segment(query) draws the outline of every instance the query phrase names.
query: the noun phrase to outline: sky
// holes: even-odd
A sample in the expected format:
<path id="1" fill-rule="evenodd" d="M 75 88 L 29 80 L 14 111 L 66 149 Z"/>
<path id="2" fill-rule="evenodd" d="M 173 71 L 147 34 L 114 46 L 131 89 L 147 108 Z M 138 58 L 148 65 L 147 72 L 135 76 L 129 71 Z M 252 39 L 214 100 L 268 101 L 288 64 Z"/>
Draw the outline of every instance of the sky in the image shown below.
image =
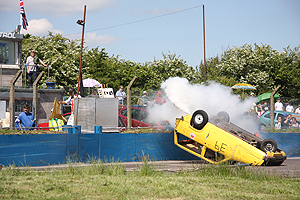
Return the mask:
<path id="1" fill-rule="evenodd" d="M 231 0 L 142 0 L 55 0 L 48 1 L 34 0 L 23 0 L 26 14 L 29 25 L 27 31 L 22 29 L 22 33 L 29 33 L 35 36 L 46 36 L 48 32 L 59 33 L 70 39 L 81 39 L 82 33 L 82 27 L 75 22 L 79 19 L 83 19 L 84 4 L 86 7 L 85 44 L 88 48 L 103 47 L 109 56 L 118 55 L 123 59 L 142 63 L 163 59 L 162 54 L 176 54 L 188 64 L 194 67 L 204 60 L 203 17 L 203 4 L 205 16 L 205 39 L 206 59 L 222 54 L 226 49 L 247 44 L 253 45 L 255 43 L 259 45 L 266 44 L 281 52 L 288 46 L 292 48 L 300 46 L 300 0 L 253 0 L 249 1 Z M 12 32 L 20 22 L 20 11 L 19 0 L 0 0 L 0 32 Z"/>

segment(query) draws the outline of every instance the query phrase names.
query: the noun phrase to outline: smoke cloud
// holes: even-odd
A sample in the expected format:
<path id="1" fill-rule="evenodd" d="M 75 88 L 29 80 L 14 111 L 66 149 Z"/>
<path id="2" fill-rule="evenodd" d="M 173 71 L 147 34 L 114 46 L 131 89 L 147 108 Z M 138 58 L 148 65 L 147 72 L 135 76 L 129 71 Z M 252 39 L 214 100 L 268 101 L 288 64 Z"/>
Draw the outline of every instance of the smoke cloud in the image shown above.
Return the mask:
<path id="1" fill-rule="evenodd" d="M 231 94 L 232 89 L 230 87 L 222 85 L 218 83 L 210 83 L 208 86 L 196 84 L 194 85 L 190 84 L 187 79 L 183 78 L 175 77 L 171 77 L 161 84 L 161 87 L 166 96 L 167 101 L 168 102 L 160 106 L 153 106 L 150 110 L 151 115 L 154 115 L 156 118 L 168 120 L 174 126 L 175 119 L 188 114 L 192 115 L 196 110 L 205 110 L 210 118 L 214 116 L 221 111 L 226 111 L 230 117 L 230 121 L 250 131 L 256 131 L 255 119 L 243 118 L 242 115 L 249 110 L 252 106 L 253 102 L 257 100 L 253 98 L 242 101 L 235 95 Z"/>

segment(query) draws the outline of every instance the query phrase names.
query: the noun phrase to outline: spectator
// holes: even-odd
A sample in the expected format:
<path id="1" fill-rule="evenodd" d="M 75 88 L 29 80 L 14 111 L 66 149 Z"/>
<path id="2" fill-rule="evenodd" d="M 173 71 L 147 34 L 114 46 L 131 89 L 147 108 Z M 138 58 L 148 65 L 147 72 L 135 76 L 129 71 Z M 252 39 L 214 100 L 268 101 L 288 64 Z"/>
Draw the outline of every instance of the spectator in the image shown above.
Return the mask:
<path id="1" fill-rule="evenodd" d="M 266 101 L 265 101 L 263 105 L 262 104 L 262 108 L 263 112 L 265 112 L 269 110 L 269 106 Z"/>
<path id="2" fill-rule="evenodd" d="M 291 121 L 292 116 L 289 114 L 285 114 L 285 116 L 284 114 L 285 118 L 282 124 L 282 128 L 290 128 L 290 127 L 292 123 L 292 119 Z"/>
<path id="3" fill-rule="evenodd" d="M 257 105 L 256 104 L 256 99 L 252 104 L 252 106 L 248 112 L 248 115 L 252 117 L 257 115 L 258 109 Z"/>
<path id="4" fill-rule="evenodd" d="M 76 90 L 73 88 L 72 87 L 69 91 L 69 93 L 70 97 L 65 101 L 59 101 L 59 104 L 71 105 L 73 101 L 73 100 L 77 99 L 78 98 L 76 97 L 81 98 L 81 96 L 76 94 Z"/>
<path id="5" fill-rule="evenodd" d="M 25 104 L 23 110 L 24 108 L 24 112 L 21 113 L 17 118 L 15 122 L 15 126 L 16 126 L 18 130 L 24 129 L 21 127 L 25 127 L 24 131 L 25 130 L 34 130 L 27 127 L 37 127 L 36 124 L 36 120 L 33 114 L 29 112 L 30 106 L 27 104 Z"/>
<path id="6" fill-rule="evenodd" d="M 259 104 L 257 106 L 257 117 L 260 117 L 264 112 L 262 108 L 263 108 L 263 105 Z"/>
<path id="7" fill-rule="evenodd" d="M 157 94 L 157 96 L 154 102 L 156 104 L 161 105 L 166 102 L 166 100 L 162 98 L 162 96 L 160 90 Z"/>
<path id="8" fill-rule="evenodd" d="M 142 98 L 141 96 L 142 106 L 146 106 L 149 104 L 147 103 L 151 103 L 150 102 L 147 96 L 147 92 L 145 91 L 144 90 L 143 94 Z"/>
<path id="9" fill-rule="evenodd" d="M 97 95 L 97 89 L 93 89 L 93 93 L 90 95 Z"/>
<path id="10" fill-rule="evenodd" d="M 49 120 L 48 127 L 49 125 L 49 130 L 52 131 L 62 131 L 62 126 L 64 125 L 64 121 L 62 119 L 54 118 L 51 119 L 51 117 L 53 113 L 53 107 L 51 110 L 51 114 Z"/>
<path id="11" fill-rule="evenodd" d="M 278 119 L 275 125 L 275 129 L 281 129 L 281 119 L 282 121 L 281 117 L 278 117 Z"/>
<path id="12" fill-rule="evenodd" d="M 283 104 L 279 101 L 281 101 L 280 98 L 277 98 L 277 102 L 275 104 L 275 110 L 278 111 L 283 111 Z"/>
<path id="13" fill-rule="evenodd" d="M 116 98 L 120 99 L 119 100 L 119 104 L 122 105 L 123 105 L 126 100 L 125 97 L 127 97 L 125 92 L 124 91 L 124 87 L 122 86 L 121 85 L 119 89 L 116 93 Z"/>
<path id="14" fill-rule="evenodd" d="M 299 128 L 299 126 L 298 122 L 297 122 L 295 117 L 292 117 L 292 121 L 291 126 L 293 128 Z"/>
<path id="15" fill-rule="evenodd" d="M 291 106 L 291 102 L 290 101 L 286 107 L 286 111 L 289 112 L 294 112 L 294 109 L 292 105 Z"/>
<path id="16" fill-rule="evenodd" d="M 295 114 L 300 114 L 300 104 L 296 110 L 295 109 Z"/>
<path id="17" fill-rule="evenodd" d="M 30 55 L 27 59 L 26 63 L 27 67 L 28 79 L 29 83 L 29 87 L 32 88 L 33 82 L 36 80 L 37 76 L 37 66 L 38 68 L 37 64 L 40 63 L 44 65 L 45 67 L 47 66 L 40 58 L 36 57 L 35 58 L 35 54 L 34 51 L 30 51 Z"/>

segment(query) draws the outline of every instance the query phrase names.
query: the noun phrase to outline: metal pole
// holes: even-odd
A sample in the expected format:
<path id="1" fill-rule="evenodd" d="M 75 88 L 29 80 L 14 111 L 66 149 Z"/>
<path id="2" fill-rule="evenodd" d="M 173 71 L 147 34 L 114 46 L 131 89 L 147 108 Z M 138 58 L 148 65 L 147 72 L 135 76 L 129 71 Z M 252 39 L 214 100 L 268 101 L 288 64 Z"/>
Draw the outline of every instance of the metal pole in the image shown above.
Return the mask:
<path id="1" fill-rule="evenodd" d="M 205 41 L 205 17 L 204 8 L 204 4 L 203 6 L 203 31 L 204 45 L 204 83 L 206 86 L 206 56 Z"/>

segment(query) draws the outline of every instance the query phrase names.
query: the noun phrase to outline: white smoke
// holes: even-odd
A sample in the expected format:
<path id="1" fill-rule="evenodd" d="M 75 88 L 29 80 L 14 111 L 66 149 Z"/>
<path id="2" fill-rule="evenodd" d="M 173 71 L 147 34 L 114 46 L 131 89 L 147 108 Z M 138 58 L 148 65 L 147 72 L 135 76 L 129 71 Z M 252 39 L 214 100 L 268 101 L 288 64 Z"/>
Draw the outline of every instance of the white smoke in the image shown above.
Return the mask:
<path id="1" fill-rule="evenodd" d="M 257 99 L 247 99 L 243 101 L 240 100 L 237 95 L 231 94 L 232 90 L 230 87 L 222 85 L 218 83 L 210 83 L 208 86 L 196 84 L 194 85 L 190 84 L 187 79 L 183 78 L 175 77 L 171 77 L 161 84 L 161 88 L 162 88 L 166 96 L 169 101 L 161 106 L 155 106 L 150 110 L 151 114 L 158 118 L 163 118 L 167 120 L 172 124 L 174 124 L 176 118 L 183 116 L 187 113 L 192 115 L 196 110 L 203 110 L 207 112 L 209 118 L 215 116 L 218 112 L 222 111 L 226 111 L 230 117 L 230 121 L 240 126 L 245 129 L 252 129 L 252 131 L 255 131 L 255 123 L 251 122 L 248 117 L 244 122 L 241 116 L 247 112 L 251 108 L 253 103 Z"/>

